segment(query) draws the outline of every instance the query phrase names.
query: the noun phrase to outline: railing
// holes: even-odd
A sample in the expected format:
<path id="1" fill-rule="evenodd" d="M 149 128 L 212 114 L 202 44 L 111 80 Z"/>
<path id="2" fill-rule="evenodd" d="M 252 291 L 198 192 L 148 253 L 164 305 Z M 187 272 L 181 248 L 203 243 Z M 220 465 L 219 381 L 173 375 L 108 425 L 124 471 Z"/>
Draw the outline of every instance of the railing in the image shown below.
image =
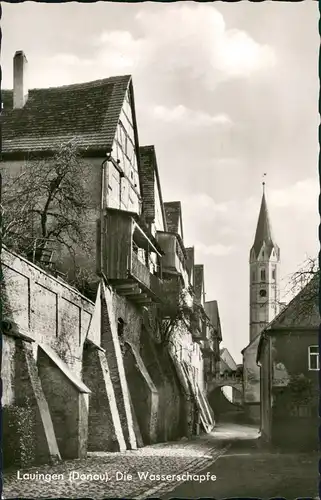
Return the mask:
<path id="1" fill-rule="evenodd" d="M 150 274 L 149 270 L 139 259 L 136 253 L 132 252 L 131 274 L 136 278 L 144 285 L 148 288 L 150 288 Z"/>
<path id="2" fill-rule="evenodd" d="M 132 276 L 136 278 L 140 282 L 157 297 L 162 297 L 162 283 L 160 279 L 154 274 L 150 273 L 149 268 L 140 261 L 136 253 L 134 251 L 132 254 L 132 261 L 131 272 Z"/>

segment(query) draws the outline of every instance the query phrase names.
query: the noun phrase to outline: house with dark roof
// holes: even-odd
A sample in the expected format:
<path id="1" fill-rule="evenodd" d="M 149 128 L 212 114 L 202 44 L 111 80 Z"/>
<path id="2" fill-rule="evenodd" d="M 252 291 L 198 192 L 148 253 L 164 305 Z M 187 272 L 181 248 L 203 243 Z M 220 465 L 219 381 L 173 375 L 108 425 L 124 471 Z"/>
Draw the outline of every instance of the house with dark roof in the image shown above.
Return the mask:
<path id="1" fill-rule="evenodd" d="M 218 304 L 216 300 L 211 301 L 205 301 L 204 308 L 206 316 L 205 320 L 207 327 L 204 331 L 202 346 L 204 361 L 204 376 L 206 384 L 215 376 L 220 372 L 220 344 L 222 340 L 222 331 L 220 318 Z"/>
<path id="2" fill-rule="evenodd" d="M 195 255 L 195 251 L 194 247 L 187 247 L 186 249 L 185 247 L 186 255 L 186 265 L 189 281 L 194 287 L 194 269 Z"/>
<path id="3" fill-rule="evenodd" d="M 236 371 L 237 367 L 237 365 L 235 361 L 230 353 L 227 348 L 221 348 L 220 351 L 221 369 L 221 373 L 224 373 L 225 370 L 234 371 Z"/>
<path id="4" fill-rule="evenodd" d="M 166 220 L 166 230 L 161 231 L 157 231 L 157 240 L 164 253 L 163 262 L 163 271 L 166 275 L 177 276 L 181 278 L 183 287 L 187 287 L 190 281 L 187 268 L 187 255 L 183 238 L 183 228 L 181 203 L 176 201 L 174 202 L 165 202 L 163 206 Z"/>
<path id="5" fill-rule="evenodd" d="M 87 171 L 86 179 L 78 179 L 88 187 L 89 202 L 86 217 L 86 231 L 93 258 L 89 260 L 79 247 L 73 258 L 77 264 L 87 268 L 96 276 L 97 271 L 105 274 L 116 289 L 120 286 L 124 297 L 127 293 L 133 303 L 136 299 L 142 304 L 159 300 L 160 259 L 162 252 L 142 216 L 143 203 L 142 182 L 145 172 L 141 170 L 140 154 L 132 78 L 128 75 L 53 88 L 29 89 L 25 88 L 26 56 L 21 52 L 16 52 L 14 59 L 14 89 L 2 91 L 3 106 L 1 119 L 2 139 L 1 168 L 5 182 L 7 176 L 20 171 L 22 162 L 52 156 L 59 146 L 72 140 L 86 161 Z M 55 249 L 61 271 L 72 274 L 72 260 L 60 246 Z M 164 218 L 161 212 L 159 219 L 160 229 L 164 228 Z M 101 238 L 104 227 L 109 229 L 105 233 L 105 237 Z"/>
<path id="6" fill-rule="evenodd" d="M 5 184 L 7 177 L 16 175 L 31 161 L 45 160 L 49 162 L 61 145 L 72 141 L 86 163 L 86 177 L 80 180 L 88 190 L 89 201 L 85 216 L 87 236 L 91 246 L 90 258 L 75 247 L 75 259 L 79 266 L 92 272 L 95 307 L 93 315 L 98 325 L 97 345 L 85 341 L 78 349 L 84 348 L 82 359 L 82 373 L 86 373 L 91 395 L 89 402 L 89 444 L 107 451 L 114 436 L 106 436 L 106 418 L 114 420 L 113 410 L 116 404 L 121 407 L 127 423 L 123 430 L 127 447 L 172 439 L 193 433 L 199 414 L 204 430 L 211 430 L 215 421 L 204 395 L 202 342 L 207 340 L 209 330 L 220 331 L 220 325 L 209 325 L 207 314 L 197 326 L 198 332 L 187 322 L 173 330 L 174 339 L 177 345 L 175 365 L 168 350 L 158 348 L 162 341 L 160 324 L 169 317 L 166 304 L 180 305 L 171 298 L 180 299 L 184 290 L 186 306 L 193 309 L 193 294 L 190 288 L 195 258 L 188 260 L 183 237 L 181 202 L 163 203 L 157 160 L 154 146 L 139 146 L 132 77 L 128 75 L 112 77 L 90 82 L 43 89 L 27 89 L 26 81 L 27 60 L 20 50 L 14 57 L 14 89 L 2 91 L 3 108 L 1 117 L 2 135 L 1 169 Z M 58 245 L 55 249 L 57 265 L 61 266 L 60 271 L 72 273 L 71 262 Z M 114 395 L 108 411 L 90 403 L 104 400 L 106 390 Z M 37 316 L 34 320 L 35 342 L 40 343 L 44 340 L 38 335 Z M 46 268 L 49 283 L 52 278 L 53 269 Z M 188 392 L 181 391 L 180 383 L 188 388 Z M 177 341 L 183 336 L 185 340 L 179 347 Z M 54 307 L 47 311 L 41 314 L 53 314 Z M 51 299 L 55 305 L 61 299 Z M 98 427 L 102 435 L 95 432 Z M 31 265 L 41 265 L 36 261 Z"/>
<path id="7" fill-rule="evenodd" d="M 295 449 L 319 449 L 318 429 L 319 425 L 318 407 L 319 395 L 319 331 L 320 325 L 319 302 L 319 290 L 320 278 L 318 274 L 307 284 L 261 333 L 256 358 L 261 373 L 260 382 L 261 395 L 260 402 L 261 428 L 262 440 L 277 447 L 287 447 Z"/>
<path id="8" fill-rule="evenodd" d="M 139 148 L 140 156 L 140 173 L 142 197 L 142 217 L 145 221 L 154 237 L 157 235 L 157 232 L 167 230 L 167 222 L 163 200 L 159 173 L 156 156 L 155 147 L 151 145 L 145 146 Z"/>

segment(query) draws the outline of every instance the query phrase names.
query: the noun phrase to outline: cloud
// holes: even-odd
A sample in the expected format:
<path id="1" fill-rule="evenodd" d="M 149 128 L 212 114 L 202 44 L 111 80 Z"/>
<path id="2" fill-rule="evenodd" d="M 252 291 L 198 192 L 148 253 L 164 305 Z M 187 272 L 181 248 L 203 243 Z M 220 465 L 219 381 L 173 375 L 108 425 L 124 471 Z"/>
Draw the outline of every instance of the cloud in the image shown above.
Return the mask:
<path id="1" fill-rule="evenodd" d="M 203 192 L 201 193 L 194 193 L 187 197 L 183 200 L 184 210 L 184 214 L 194 220 L 201 219 L 205 223 L 213 223 L 214 220 L 219 227 L 225 227 L 225 234 L 236 232 L 238 227 L 243 227 L 242 233 L 254 231 L 259 212 L 261 196 L 252 196 L 247 198 L 231 199 L 224 201 L 217 202 L 210 194 Z M 266 194 L 268 207 L 271 213 L 272 225 L 277 226 L 279 221 L 286 218 L 291 222 L 298 217 L 304 216 L 306 218 L 308 213 L 312 215 L 316 214 L 318 210 L 317 200 L 320 193 L 320 188 L 317 179 L 309 178 L 299 181 L 285 188 L 268 189 Z"/>
<path id="2" fill-rule="evenodd" d="M 253 72 L 275 67 L 276 61 L 276 56 L 272 48 L 266 45 L 261 45 L 254 41 L 247 33 L 236 30 L 230 30 L 225 32 L 225 36 L 220 41 L 217 53 L 217 64 L 221 71 L 232 77 L 243 76 L 250 76 Z"/>
<path id="3" fill-rule="evenodd" d="M 212 81 L 217 78 L 246 77 L 251 76 L 254 72 L 272 68 L 276 63 L 276 57 L 272 47 L 261 45 L 252 38 L 245 31 L 227 29 L 222 14 L 211 5 L 199 5 L 190 3 L 186 5 L 170 5 L 153 11 L 149 10 L 143 10 L 137 14 L 136 18 L 149 45 L 149 50 L 144 51 L 148 59 L 154 58 L 157 63 L 157 68 L 162 71 L 188 69 L 190 77 L 201 77 Z"/>
<path id="4" fill-rule="evenodd" d="M 197 259 L 199 254 L 202 256 L 214 256 L 216 257 L 228 255 L 233 251 L 233 247 L 232 246 L 228 246 L 220 243 L 211 245 L 206 245 L 200 242 L 198 242 L 194 244 L 196 252 L 197 257 Z"/>
<path id="5" fill-rule="evenodd" d="M 55 64 L 64 66 L 65 65 L 69 66 L 86 65 L 90 62 L 85 59 L 82 59 L 75 55 L 71 53 L 58 53 L 53 56 L 49 59 Z"/>
<path id="6" fill-rule="evenodd" d="M 215 164 L 215 166 L 222 167 L 238 167 L 243 166 L 244 160 L 240 159 L 242 158 L 232 157 L 223 157 L 219 158 L 216 158 L 211 162 Z"/>
<path id="7" fill-rule="evenodd" d="M 226 214 L 229 209 L 230 202 L 218 203 L 209 195 L 205 193 L 195 193 L 188 197 L 188 198 L 184 204 L 184 214 L 187 211 L 200 214 L 206 218 L 212 218 L 220 214 Z M 185 207 L 186 203 L 186 209 Z"/>
<path id="8" fill-rule="evenodd" d="M 320 187 L 316 179 L 308 178 L 297 182 L 284 189 L 275 189 L 268 193 L 269 204 L 274 207 L 279 209 L 286 208 L 291 208 L 297 211 L 317 211 L 318 209 L 317 201 L 320 193 Z"/>
<path id="9" fill-rule="evenodd" d="M 188 3 L 184 4 L 154 6 L 142 9 L 132 20 L 132 28 L 104 31 L 92 37 L 85 57 L 78 57 L 69 53 L 61 53 L 53 57 L 39 58 L 39 72 L 36 76 L 44 82 L 48 81 L 47 85 L 51 85 L 53 79 L 56 85 L 100 78 L 123 72 L 130 72 L 147 85 L 156 79 L 159 85 L 165 86 L 183 78 L 188 85 L 195 78 L 212 89 L 215 83 L 236 77 L 251 77 L 255 72 L 273 68 L 276 62 L 276 58 L 271 46 L 261 45 L 243 31 L 227 29 L 222 14 L 211 5 L 200 5 Z M 71 66 L 73 72 L 60 68 L 55 78 L 58 60 L 62 66 Z M 51 72 L 51 67 L 56 61 L 56 65 Z M 51 74 L 46 76 L 47 68 Z M 139 32 L 139 36 L 132 34 Z M 36 86 L 40 86 L 37 80 Z"/>
<path id="10" fill-rule="evenodd" d="M 155 106 L 152 110 L 153 116 L 159 120 L 166 122 L 176 122 L 186 126 L 207 127 L 215 125 L 229 125 L 233 123 L 227 115 L 223 114 L 211 115 L 207 113 L 190 109 L 181 104 L 173 107 Z"/>
<path id="11" fill-rule="evenodd" d="M 116 71 L 122 68 L 132 71 L 134 68 L 138 67 L 144 57 L 145 41 L 139 39 L 135 39 L 129 31 L 117 30 L 116 31 L 102 32 L 98 38 L 93 42 L 97 47 L 97 51 L 93 58 L 100 64 L 102 68 L 106 69 L 106 66 L 112 68 Z"/>

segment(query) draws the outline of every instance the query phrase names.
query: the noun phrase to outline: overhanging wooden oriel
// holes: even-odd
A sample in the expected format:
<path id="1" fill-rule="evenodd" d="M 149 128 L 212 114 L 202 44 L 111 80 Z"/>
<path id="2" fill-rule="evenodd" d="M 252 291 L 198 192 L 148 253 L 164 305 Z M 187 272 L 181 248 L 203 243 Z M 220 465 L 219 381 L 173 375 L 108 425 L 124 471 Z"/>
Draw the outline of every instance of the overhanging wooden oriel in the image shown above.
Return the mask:
<path id="1" fill-rule="evenodd" d="M 161 265 L 161 253 L 157 246 L 157 242 L 153 242 L 151 237 L 146 234 L 135 219 L 136 215 L 130 212 L 112 209 L 107 209 L 105 219 L 105 235 L 106 239 L 104 252 L 105 260 L 105 272 L 110 282 L 119 295 L 126 296 L 131 301 L 141 305 L 147 305 L 153 302 L 160 302 L 162 294 Z M 154 272 L 151 271 L 154 266 Z"/>

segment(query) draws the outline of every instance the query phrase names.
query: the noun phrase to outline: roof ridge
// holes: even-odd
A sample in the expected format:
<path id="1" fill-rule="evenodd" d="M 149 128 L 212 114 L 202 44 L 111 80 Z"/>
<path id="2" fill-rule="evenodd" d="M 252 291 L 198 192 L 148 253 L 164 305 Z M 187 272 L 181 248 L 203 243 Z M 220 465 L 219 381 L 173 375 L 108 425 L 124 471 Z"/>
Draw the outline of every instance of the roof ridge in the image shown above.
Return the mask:
<path id="1" fill-rule="evenodd" d="M 2 154 L 19 154 L 29 152 L 37 152 L 52 151 L 56 146 L 56 137 L 79 137 L 79 148 L 87 150 L 107 151 L 112 147 L 117 125 L 126 92 L 131 82 L 131 75 L 120 76 L 116 76 L 84 83 L 30 90 L 28 100 L 23 108 L 17 110 L 13 108 L 13 91 L 3 91 L 2 96 L 3 107 L 2 112 L 3 133 L 2 138 Z"/>
<path id="2" fill-rule="evenodd" d="M 165 204 L 163 205 L 168 205 L 166 206 L 173 205 L 181 205 L 181 201 L 168 201 L 163 203 Z"/>
<path id="3" fill-rule="evenodd" d="M 89 81 L 80 82 L 68 84 L 56 86 L 44 87 L 35 87 L 28 89 L 28 92 L 38 91 L 43 90 L 41 91 L 60 90 L 58 89 L 66 90 L 70 89 L 75 90 L 79 88 L 85 88 L 97 86 L 102 85 L 105 83 L 113 83 L 113 81 L 122 80 L 128 79 L 128 82 L 131 78 L 131 75 L 120 75 L 107 77 L 102 79 L 98 79 Z M 1 92 L 13 92 L 13 89 L 2 89 Z"/>

